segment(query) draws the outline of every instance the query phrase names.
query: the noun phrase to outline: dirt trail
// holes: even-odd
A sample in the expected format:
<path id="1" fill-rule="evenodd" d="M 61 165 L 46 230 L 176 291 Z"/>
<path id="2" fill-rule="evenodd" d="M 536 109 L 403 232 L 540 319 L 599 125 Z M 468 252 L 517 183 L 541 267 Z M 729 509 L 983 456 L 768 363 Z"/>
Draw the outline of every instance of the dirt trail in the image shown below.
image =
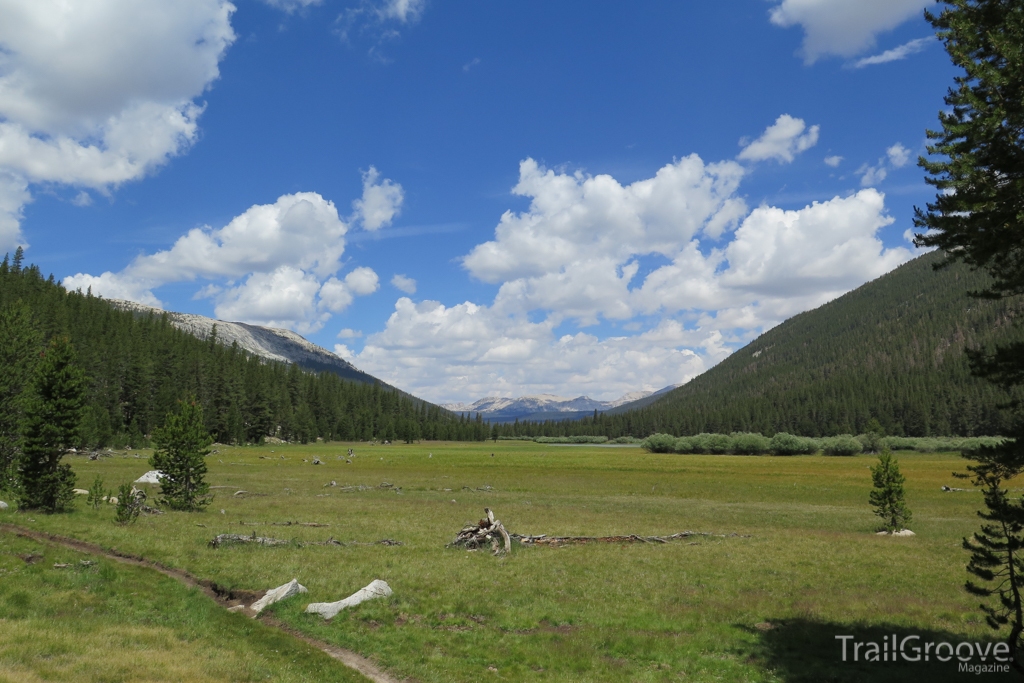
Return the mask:
<path id="1" fill-rule="evenodd" d="M 125 564 L 153 569 L 190 587 L 200 588 L 210 599 L 227 608 L 251 602 L 261 597 L 266 591 L 229 591 L 208 580 L 198 578 L 183 570 L 167 566 L 160 563 L 113 549 L 105 549 L 98 545 L 77 539 L 25 528 L 11 524 L 0 524 L 0 531 L 45 543 L 58 545 L 85 553 L 101 556 Z M 376 683 L 401 683 L 401 680 L 380 669 L 370 660 L 354 652 L 320 641 L 297 630 L 269 615 L 258 618 L 264 624 L 282 631 L 315 647 Z"/>

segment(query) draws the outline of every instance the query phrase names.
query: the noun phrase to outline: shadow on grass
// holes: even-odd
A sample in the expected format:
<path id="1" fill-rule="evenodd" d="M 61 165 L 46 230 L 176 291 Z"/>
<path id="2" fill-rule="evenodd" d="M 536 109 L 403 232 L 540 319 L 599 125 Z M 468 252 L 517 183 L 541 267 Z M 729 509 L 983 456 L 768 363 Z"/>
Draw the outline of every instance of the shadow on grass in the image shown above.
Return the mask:
<path id="1" fill-rule="evenodd" d="M 936 659 L 934 646 L 930 651 L 929 661 L 924 661 L 925 643 L 950 643 L 954 649 L 962 642 L 980 643 L 982 649 L 999 641 L 988 638 L 981 640 L 942 631 L 915 629 L 885 624 L 868 626 L 817 621 L 804 619 L 787 619 L 754 625 L 737 625 L 757 638 L 754 646 L 743 654 L 749 655 L 748 662 L 769 671 L 786 683 L 838 683 L 927 681 L 931 682 L 977 680 L 990 681 L 1021 680 L 1011 667 L 1009 673 L 984 673 L 962 672 L 956 655 L 945 662 Z M 918 636 L 919 640 L 908 639 L 904 650 L 909 657 L 915 657 L 914 646 L 921 649 L 921 661 L 907 661 L 901 656 L 894 661 L 891 653 L 894 634 L 898 645 L 909 636 Z M 990 651 L 985 661 L 975 653 L 967 664 L 973 665 L 997 663 Z M 867 661 L 868 643 L 877 643 L 879 650 L 878 661 Z M 846 661 L 843 660 L 843 641 L 835 636 L 854 636 L 846 641 Z M 883 661 L 883 643 L 888 639 L 889 661 Z M 858 657 L 854 662 L 854 643 L 866 643 L 857 651 Z M 948 655 L 943 645 L 943 658 Z M 966 646 L 961 651 L 966 657 Z"/>

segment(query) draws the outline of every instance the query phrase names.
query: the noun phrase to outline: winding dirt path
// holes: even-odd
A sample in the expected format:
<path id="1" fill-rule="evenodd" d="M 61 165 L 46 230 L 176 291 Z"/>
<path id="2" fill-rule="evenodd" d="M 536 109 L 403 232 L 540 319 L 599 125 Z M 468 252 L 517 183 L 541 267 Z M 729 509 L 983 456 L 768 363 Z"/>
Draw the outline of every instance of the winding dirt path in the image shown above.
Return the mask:
<path id="1" fill-rule="evenodd" d="M 218 604 L 226 608 L 236 607 L 246 602 L 250 603 L 262 596 L 265 591 L 229 591 L 211 581 L 198 578 L 183 570 L 167 566 L 160 563 L 113 549 L 105 549 L 98 545 L 77 539 L 25 528 L 11 524 L 0 524 L 0 531 L 49 544 L 58 545 L 85 553 L 101 556 L 124 564 L 152 569 L 178 581 L 187 586 L 197 588 Z M 321 641 L 303 633 L 269 615 L 258 618 L 262 623 L 286 633 L 315 647 L 348 667 L 357 671 L 375 683 L 402 683 L 401 679 L 396 678 L 381 669 L 370 660 L 354 652 Z"/>

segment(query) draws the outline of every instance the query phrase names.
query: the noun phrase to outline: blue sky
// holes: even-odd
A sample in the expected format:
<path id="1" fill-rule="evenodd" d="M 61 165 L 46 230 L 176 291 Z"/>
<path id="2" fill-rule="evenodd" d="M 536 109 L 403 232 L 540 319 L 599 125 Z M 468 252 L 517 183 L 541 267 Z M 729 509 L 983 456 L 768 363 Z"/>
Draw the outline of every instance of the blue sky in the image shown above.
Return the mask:
<path id="1" fill-rule="evenodd" d="M 294 329 L 371 373 L 432 401 L 545 393 L 606 399 L 686 381 L 788 316 L 824 303 L 915 256 L 908 239 L 913 209 L 931 197 L 915 162 L 955 71 L 921 15 L 928 0 L 739 0 L 727 3 L 658 2 L 516 3 L 422 0 L 294 1 L 5 0 L 0 12 L 0 252 L 27 244 L 27 258 L 71 286 L 185 312 Z"/>

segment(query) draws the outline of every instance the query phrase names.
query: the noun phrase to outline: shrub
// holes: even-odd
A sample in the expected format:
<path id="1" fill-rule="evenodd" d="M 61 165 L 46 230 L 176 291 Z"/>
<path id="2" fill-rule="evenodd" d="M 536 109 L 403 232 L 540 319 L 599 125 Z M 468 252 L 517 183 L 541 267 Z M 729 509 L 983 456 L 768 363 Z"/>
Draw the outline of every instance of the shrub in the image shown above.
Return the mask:
<path id="1" fill-rule="evenodd" d="M 695 443 L 696 437 L 690 436 L 685 436 L 675 439 L 674 452 L 681 454 L 697 454 L 701 452 L 695 449 Z"/>
<path id="2" fill-rule="evenodd" d="M 807 455 L 815 453 L 820 449 L 815 439 L 807 437 L 801 437 L 783 432 L 774 435 L 770 441 L 770 451 L 776 455 Z"/>
<path id="3" fill-rule="evenodd" d="M 652 453 L 669 453 L 674 452 L 676 437 L 669 434 L 657 433 L 648 437 L 641 442 L 641 447 Z"/>
<path id="4" fill-rule="evenodd" d="M 108 494 L 104 488 L 103 481 L 99 475 L 97 475 L 89 491 L 87 498 L 87 503 L 91 505 L 94 510 L 98 509 L 105 500 Z"/>
<path id="5" fill-rule="evenodd" d="M 823 439 L 822 448 L 825 454 L 829 455 L 846 456 L 856 455 L 862 452 L 862 445 L 856 438 L 848 434 Z"/>
<path id="6" fill-rule="evenodd" d="M 119 488 L 115 513 L 115 522 L 121 525 L 127 525 L 135 522 L 138 517 L 145 502 L 146 496 L 145 492 L 134 488 L 128 484 L 122 484 Z"/>
<path id="7" fill-rule="evenodd" d="M 694 437 L 695 441 L 695 448 L 700 450 L 698 452 L 712 454 L 726 454 L 732 451 L 733 440 L 729 435 L 702 433 Z"/>
<path id="8" fill-rule="evenodd" d="M 770 449 L 770 439 L 758 433 L 734 433 L 731 435 L 732 441 L 732 452 L 739 455 L 761 455 L 767 453 Z"/>

